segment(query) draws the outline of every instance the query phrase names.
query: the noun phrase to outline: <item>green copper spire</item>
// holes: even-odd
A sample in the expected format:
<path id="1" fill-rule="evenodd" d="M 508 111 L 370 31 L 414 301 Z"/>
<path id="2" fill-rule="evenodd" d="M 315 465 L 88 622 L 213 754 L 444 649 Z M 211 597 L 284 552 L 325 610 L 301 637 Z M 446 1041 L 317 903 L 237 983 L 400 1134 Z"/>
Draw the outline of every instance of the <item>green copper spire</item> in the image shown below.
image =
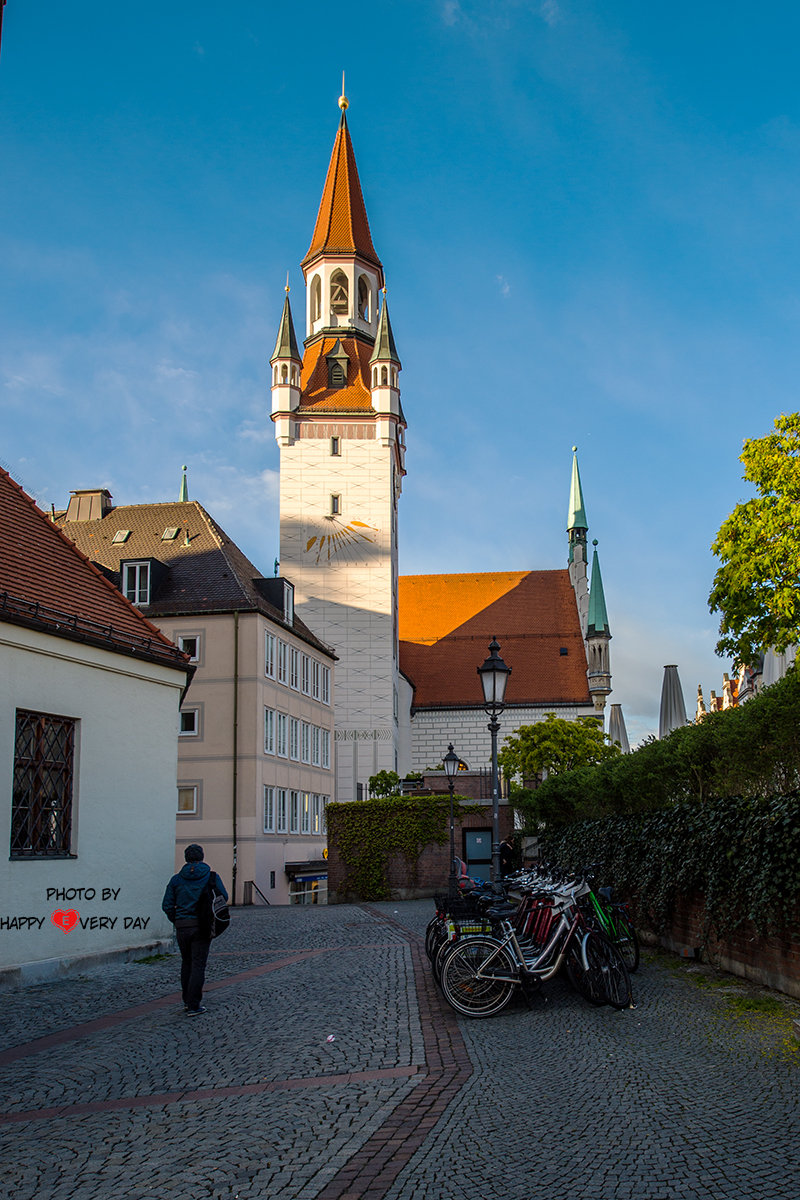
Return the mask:
<path id="1" fill-rule="evenodd" d="M 179 502 L 188 502 L 189 498 L 188 493 L 188 487 L 186 471 L 188 467 L 184 464 L 182 467 L 182 479 L 179 497 Z"/>
<path id="2" fill-rule="evenodd" d="M 607 613 L 597 548 L 597 540 L 593 540 L 594 552 L 592 567 L 587 629 L 587 637 L 596 634 L 603 634 L 610 635 Z"/>
<path id="3" fill-rule="evenodd" d="M 295 334 L 289 299 L 289 288 L 287 283 L 286 296 L 274 352 L 270 360 L 271 364 L 278 358 L 290 358 L 302 363 Z"/>
<path id="4" fill-rule="evenodd" d="M 573 459 L 569 501 L 567 530 L 569 542 L 569 563 L 573 562 L 575 545 L 579 544 L 585 547 L 588 527 L 583 498 L 580 476 L 577 459 L 577 446 L 573 446 Z M 586 556 L 584 551 L 584 562 Z"/>
<path id="5" fill-rule="evenodd" d="M 380 313 L 374 350 L 370 360 L 370 364 L 380 361 L 391 361 L 400 366 L 400 361 L 397 353 L 388 312 L 385 287 L 383 293 L 383 303 Z"/>

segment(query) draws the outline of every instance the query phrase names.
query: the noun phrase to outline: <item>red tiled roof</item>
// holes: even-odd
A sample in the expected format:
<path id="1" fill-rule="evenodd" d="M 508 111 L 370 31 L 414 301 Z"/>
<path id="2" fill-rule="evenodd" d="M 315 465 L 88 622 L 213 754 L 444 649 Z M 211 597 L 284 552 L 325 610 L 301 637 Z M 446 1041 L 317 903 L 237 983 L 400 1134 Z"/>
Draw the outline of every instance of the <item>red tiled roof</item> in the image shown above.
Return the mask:
<path id="1" fill-rule="evenodd" d="M 151 642 L 174 656 L 174 665 L 185 669 L 186 660 L 165 636 L 133 606 L 48 518 L 6 472 L 0 469 L 0 591 L 18 599 L 99 626 L 109 627 L 122 639 Z M 65 636 L 71 635 L 63 626 L 57 629 L 54 622 L 53 631 Z"/>
<path id="2" fill-rule="evenodd" d="M 355 158 L 346 120 L 343 113 L 336 137 L 310 247 L 302 262 L 303 267 L 318 255 L 325 253 L 338 253 L 357 254 L 381 270 L 382 266 L 373 246 Z"/>
<path id="3" fill-rule="evenodd" d="M 512 668 L 506 695 L 506 704 L 590 704 L 585 650 L 575 599 L 567 570 L 420 576 L 406 576 L 399 578 L 399 627 L 401 668 L 415 686 L 414 704 L 415 708 L 481 705 L 482 695 L 477 669 L 487 656 L 489 641 L 496 635 L 503 660 Z"/>
<path id="4" fill-rule="evenodd" d="M 373 412 L 371 393 L 369 389 L 371 346 L 358 338 L 348 337 L 341 338 L 341 344 L 349 359 L 347 382 L 344 388 L 334 389 L 328 388 L 328 369 L 325 356 L 335 347 L 337 338 L 333 336 L 323 338 L 310 344 L 305 350 L 301 377 L 301 390 L 300 409 L 312 408 L 343 412 Z"/>

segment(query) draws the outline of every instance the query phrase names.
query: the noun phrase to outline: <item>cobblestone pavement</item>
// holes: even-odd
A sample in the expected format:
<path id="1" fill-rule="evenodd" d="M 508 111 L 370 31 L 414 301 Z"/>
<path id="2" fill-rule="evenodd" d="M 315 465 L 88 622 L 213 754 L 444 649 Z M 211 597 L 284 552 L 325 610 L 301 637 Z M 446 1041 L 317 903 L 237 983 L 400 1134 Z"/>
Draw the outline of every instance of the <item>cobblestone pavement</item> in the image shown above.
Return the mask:
<path id="1" fill-rule="evenodd" d="M 428 903 L 237 910 L 231 931 L 212 948 L 206 990 L 207 1014 L 187 1020 L 176 988 L 179 958 L 122 965 L 79 978 L 2 994 L 4 1019 L 0 1041 L 0 1195 L 18 1200 L 138 1200 L 145 1197 L 328 1200 L 683 1200 L 796 1200 L 800 1192 L 800 1072 L 789 1019 L 782 1011 L 747 1011 L 754 990 L 665 958 L 649 960 L 634 978 L 637 1008 L 621 1012 L 592 1008 L 557 980 L 529 1010 L 521 1000 L 487 1022 L 457 1020 L 433 986 L 420 939 L 433 907 Z"/>

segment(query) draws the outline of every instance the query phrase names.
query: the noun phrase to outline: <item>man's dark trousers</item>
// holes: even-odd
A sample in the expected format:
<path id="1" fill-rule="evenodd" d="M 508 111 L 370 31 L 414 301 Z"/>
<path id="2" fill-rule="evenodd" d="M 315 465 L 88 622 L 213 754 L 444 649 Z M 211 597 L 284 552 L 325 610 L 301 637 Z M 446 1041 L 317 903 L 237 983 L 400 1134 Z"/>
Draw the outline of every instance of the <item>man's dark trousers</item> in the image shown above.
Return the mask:
<path id="1" fill-rule="evenodd" d="M 184 1004 L 189 1010 L 197 1010 L 201 1005 L 206 966 L 210 948 L 210 939 L 201 936 L 197 922 L 177 922 L 176 927 L 176 935 L 182 961 L 181 966 L 181 985 Z"/>

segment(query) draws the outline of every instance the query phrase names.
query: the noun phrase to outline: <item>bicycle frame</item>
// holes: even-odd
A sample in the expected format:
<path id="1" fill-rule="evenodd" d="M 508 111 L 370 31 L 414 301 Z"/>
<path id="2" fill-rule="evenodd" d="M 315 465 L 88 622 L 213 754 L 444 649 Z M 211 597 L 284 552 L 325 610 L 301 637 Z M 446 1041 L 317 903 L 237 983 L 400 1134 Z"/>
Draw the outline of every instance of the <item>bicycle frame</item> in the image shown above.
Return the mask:
<path id="1" fill-rule="evenodd" d="M 576 931 L 583 922 L 582 915 L 573 900 L 564 903 L 557 923 L 546 944 L 534 958 L 526 958 L 511 922 L 506 920 L 501 922 L 504 938 L 498 941 L 497 949 L 482 963 L 476 974 L 477 978 L 500 980 L 519 984 L 524 976 L 532 976 L 542 981 L 550 980 L 560 969 Z M 510 976 L 506 973 L 485 973 L 503 949 L 512 951 L 517 974 Z M 581 944 L 581 955 L 584 967 L 588 968 L 583 947 L 584 937 Z M 571 918 L 567 915 L 570 908 L 575 915 Z"/>

